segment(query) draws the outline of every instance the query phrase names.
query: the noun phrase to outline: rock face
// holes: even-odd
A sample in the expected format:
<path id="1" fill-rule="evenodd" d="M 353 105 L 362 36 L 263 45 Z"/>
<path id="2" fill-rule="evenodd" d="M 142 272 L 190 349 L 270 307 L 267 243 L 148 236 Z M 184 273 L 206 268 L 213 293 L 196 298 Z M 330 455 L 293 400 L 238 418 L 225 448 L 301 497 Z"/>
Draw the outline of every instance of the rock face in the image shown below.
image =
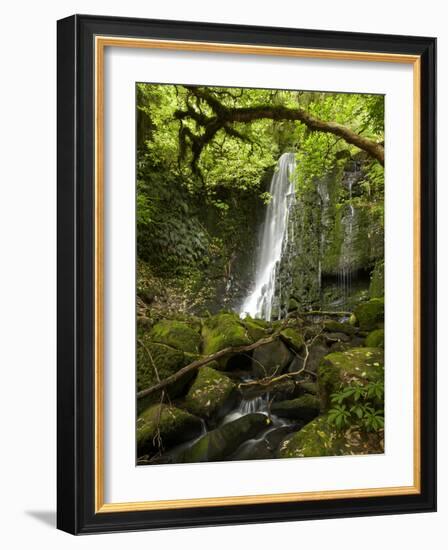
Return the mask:
<path id="1" fill-rule="evenodd" d="M 281 458 L 313 457 L 368 454 L 380 454 L 384 452 L 380 436 L 374 433 L 367 434 L 354 427 L 343 432 L 337 431 L 335 427 L 329 423 L 327 415 L 323 415 L 318 417 L 299 431 L 290 436 L 286 437 L 281 444 L 277 456 Z"/>
<path id="2" fill-rule="evenodd" d="M 354 314 L 361 330 L 364 331 L 371 331 L 377 328 L 382 328 L 378 326 L 384 322 L 384 298 L 373 298 L 367 302 L 359 304 L 354 310 Z"/>
<path id="3" fill-rule="evenodd" d="M 276 415 L 281 417 L 300 420 L 308 422 L 314 418 L 319 414 L 320 404 L 318 397 L 306 394 L 295 399 L 283 401 L 275 402 L 271 405 L 271 412 Z"/>
<path id="4" fill-rule="evenodd" d="M 252 341 L 245 327 L 241 322 L 237 314 L 229 312 L 223 312 L 211 317 L 205 321 L 202 330 L 203 346 L 202 353 L 205 355 L 210 355 L 225 348 L 250 344 Z"/>
<path id="5" fill-rule="evenodd" d="M 200 340 L 200 335 L 199 330 L 186 323 L 174 320 L 162 320 L 155 325 L 150 333 L 150 337 L 153 342 L 167 345 L 179 350 L 196 354 L 199 352 Z"/>
<path id="6" fill-rule="evenodd" d="M 322 409 L 325 410 L 330 406 L 330 398 L 331 394 L 337 392 L 341 387 L 349 384 L 353 381 L 363 384 L 370 382 L 378 382 L 384 380 L 384 355 L 382 350 L 378 348 L 353 348 L 344 352 L 338 352 L 332 353 L 323 358 L 318 370 L 318 381 L 319 385 Z"/>
<path id="7" fill-rule="evenodd" d="M 293 358 L 293 355 L 281 340 L 276 340 L 276 341 L 266 344 L 255 349 L 253 353 L 252 369 L 256 377 L 270 376 L 275 373 L 280 374 L 285 370 Z"/>
<path id="8" fill-rule="evenodd" d="M 210 367 L 204 366 L 199 369 L 197 376 L 193 384 L 190 388 L 185 398 L 184 407 L 190 412 L 205 419 L 209 420 L 214 417 L 219 418 L 226 414 L 234 402 L 235 392 L 235 385 L 230 378 Z"/>
<path id="9" fill-rule="evenodd" d="M 198 462 L 223 460 L 236 450 L 243 442 L 253 437 L 269 426 L 269 420 L 267 416 L 259 413 L 254 413 L 225 424 L 209 432 L 201 438 L 189 448 L 176 457 L 175 462 Z"/>
<path id="10" fill-rule="evenodd" d="M 138 456 L 158 450 L 157 437 L 159 431 L 162 447 L 166 449 L 168 447 L 196 437 L 203 431 L 203 423 L 199 418 L 185 411 L 173 406 L 163 405 L 153 405 L 144 411 L 137 419 L 137 450 Z"/>

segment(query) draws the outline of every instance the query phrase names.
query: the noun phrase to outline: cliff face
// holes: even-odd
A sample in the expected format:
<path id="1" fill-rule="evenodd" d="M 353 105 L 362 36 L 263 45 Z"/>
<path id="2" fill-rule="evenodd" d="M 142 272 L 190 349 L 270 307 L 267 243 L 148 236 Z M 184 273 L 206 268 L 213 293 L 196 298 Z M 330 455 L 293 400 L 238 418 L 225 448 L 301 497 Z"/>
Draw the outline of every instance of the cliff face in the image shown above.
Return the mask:
<path id="1" fill-rule="evenodd" d="M 382 222 L 383 210 L 378 208 L 377 199 L 367 186 L 370 163 L 361 156 L 354 160 L 349 160 L 303 190 L 299 189 L 290 219 L 290 238 L 281 262 L 276 306 L 282 317 L 288 310 L 318 308 L 349 309 L 359 301 L 368 297 L 371 289 L 372 295 L 380 296 L 384 293 L 383 286 L 384 231 Z"/>

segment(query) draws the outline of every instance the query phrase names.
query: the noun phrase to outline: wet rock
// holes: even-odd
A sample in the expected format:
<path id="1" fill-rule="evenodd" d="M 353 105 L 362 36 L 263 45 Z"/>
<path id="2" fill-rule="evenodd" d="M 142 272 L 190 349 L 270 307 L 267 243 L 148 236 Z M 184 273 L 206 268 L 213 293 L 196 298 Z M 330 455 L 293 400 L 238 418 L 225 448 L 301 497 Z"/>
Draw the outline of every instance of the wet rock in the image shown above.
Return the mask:
<path id="1" fill-rule="evenodd" d="M 229 377 L 211 368 L 204 366 L 199 369 L 196 379 L 190 388 L 184 400 L 183 405 L 187 410 L 193 414 L 208 420 L 224 416 L 230 409 L 235 402 L 236 396 L 236 386 Z"/>
<path id="2" fill-rule="evenodd" d="M 253 460 L 270 459 L 274 458 L 274 454 L 273 450 L 265 439 L 253 440 L 255 439 L 250 439 L 242 444 L 229 458 L 229 460 Z"/>
<path id="3" fill-rule="evenodd" d="M 268 427 L 270 422 L 267 416 L 263 414 L 253 413 L 242 417 L 236 420 L 227 423 L 207 433 L 197 441 L 188 449 L 181 453 L 173 462 L 199 462 L 224 460 L 231 454 L 245 441 L 252 438 Z"/>
<path id="4" fill-rule="evenodd" d="M 271 408 L 271 413 L 281 417 L 309 421 L 316 417 L 319 413 L 320 403 L 318 398 L 309 394 L 306 394 L 302 396 L 291 400 L 276 402 L 272 403 Z"/>
<path id="5" fill-rule="evenodd" d="M 203 431 L 203 423 L 199 418 L 185 411 L 173 406 L 163 405 L 153 405 L 147 409 L 138 417 L 136 433 L 137 437 L 137 455 L 139 456 L 159 450 L 157 436 L 160 435 L 161 443 L 163 448 L 167 448 L 171 446 L 196 437 Z"/>
<path id="6" fill-rule="evenodd" d="M 275 341 L 256 348 L 253 352 L 252 358 L 252 364 L 253 372 L 256 377 L 260 377 L 269 376 L 273 374 L 281 374 L 289 364 L 293 358 L 292 354 L 286 346 L 281 340 L 275 340 Z"/>

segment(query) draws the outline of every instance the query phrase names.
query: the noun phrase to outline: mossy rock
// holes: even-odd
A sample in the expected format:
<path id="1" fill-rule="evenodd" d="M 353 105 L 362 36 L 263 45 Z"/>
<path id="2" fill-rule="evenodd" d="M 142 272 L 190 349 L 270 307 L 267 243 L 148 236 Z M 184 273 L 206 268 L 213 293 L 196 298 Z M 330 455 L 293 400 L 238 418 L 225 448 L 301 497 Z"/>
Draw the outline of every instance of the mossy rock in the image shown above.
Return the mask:
<path id="1" fill-rule="evenodd" d="M 384 329 L 377 329 L 369 333 L 365 340 L 365 345 L 368 347 L 379 347 L 384 348 Z"/>
<path id="2" fill-rule="evenodd" d="M 380 454 L 384 453 L 384 443 L 381 435 L 374 433 L 367 434 L 354 426 L 344 431 L 337 431 L 335 427 L 329 423 L 327 415 L 323 415 L 316 418 L 301 429 L 283 440 L 279 448 L 277 456 L 281 458 L 312 457 L 338 456 L 345 455 Z"/>
<path id="3" fill-rule="evenodd" d="M 308 394 L 306 394 L 291 400 L 281 401 L 272 403 L 271 408 L 271 412 L 276 415 L 281 417 L 307 421 L 309 422 L 319 414 L 320 402 L 316 396 Z"/>
<path id="4" fill-rule="evenodd" d="M 200 435 L 203 430 L 203 423 L 199 418 L 181 409 L 163 404 L 154 405 L 145 410 L 137 419 L 137 455 L 140 456 L 158 451 L 157 435 L 159 430 L 163 449 L 187 441 Z"/>
<path id="5" fill-rule="evenodd" d="M 137 391 L 143 390 L 152 386 L 174 374 L 183 367 L 193 361 L 198 356 L 194 354 L 190 354 L 163 344 L 155 343 L 150 340 L 148 335 L 138 338 L 137 345 Z M 181 395 L 184 390 L 195 374 L 194 372 L 187 373 L 174 383 L 167 387 L 167 392 L 171 398 Z M 151 404 L 160 402 L 160 392 L 153 394 L 137 401 L 138 412 L 140 412 Z"/>
<path id="6" fill-rule="evenodd" d="M 348 323 L 344 323 L 333 320 L 327 320 L 323 322 L 323 327 L 326 332 L 335 333 L 343 333 L 350 336 L 356 333 L 357 331 L 355 327 Z"/>
<path id="7" fill-rule="evenodd" d="M 183 405 L 189 412 L 208 420 L 214 417 L 219 417 L 225 414 L 233 402 L 233 398 L 235 394 L 235 385 L 230 378 L 208 366 L 204 366 L 199 369 L 196 379 L 186 395 Z"/>
<path id="8" fill-rule="evenodd" d="M 378 327 L 378 325 L 384 322 L 384 298 L 374 298 L 366 302 L 358 305 L 353 312 L 356 318 L 361 331 L 371 331 Z"/>
<path id="9" fill-rule="evenodd" d="M 199 331 L 192 327 L 188 324 L 177 320 L 162 320 L 153 327 L 150 333 L 150 337 L 153 342 L 164 344 L 183 351 L 193 353 L 198 353 L 201 339 Z"/>
<path id="10" fill-rule="evenodd" d="M 258 320 L 253 319 L 250 317 L 246 317 L 242 322 L 251 340 L 256 341 L 262 339 L 268 335 L 268 330 L 267 332 L 268 325 L 266 322 Z"/>
<path id="11" fill-rule="evenodd" d="M 202 330 L 203 344 L 203 349 L 202 351 L 204 355 L 210 355 L 228 347 L 232 347 L 246 345 L 252 343 L 252 339 L 250 338 L 246 329 L 237 315 L 230 312 L 223 312 L 211 317 L 204 322 Z"/>
<path id="12" fill-rule="evenodd" d="M 379 348 L 365 348 L 355 348 L 342 352 L 331 353 L 324 357 L 321 362 L 318 369 L 318 381 L 320 393 L 322 410 L 326 410 L 329 407 L 331 394 L 339 391 L 341 387 L 349 385 L 354 381 L 361 384 L 366 384 L 369 382 L 376 382 L 384 380 L 384 352 Z"/>
<path id="13" fill-rule="evenodd" d="M 280 334 L 283 339 L 297 351 L 301 351 L 304 345 L 304 338 L 302 334 L 297 329 L 291 328 L 287 328 L 282 330 Z"/>

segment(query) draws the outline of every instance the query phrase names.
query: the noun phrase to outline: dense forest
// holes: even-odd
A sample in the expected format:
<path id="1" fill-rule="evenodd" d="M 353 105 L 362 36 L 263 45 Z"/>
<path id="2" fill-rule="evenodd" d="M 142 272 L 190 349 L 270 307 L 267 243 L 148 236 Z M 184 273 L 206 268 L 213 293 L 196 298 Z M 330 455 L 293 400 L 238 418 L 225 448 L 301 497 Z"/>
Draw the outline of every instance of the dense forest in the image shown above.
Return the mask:
<path id="1" fill-rule="evenodd" d="M 148 84 L 136 86 L 137 145 L 137 464 L 147 464 L 302 457 L 384 452 L 384 99 L 382 95 Z"/>

